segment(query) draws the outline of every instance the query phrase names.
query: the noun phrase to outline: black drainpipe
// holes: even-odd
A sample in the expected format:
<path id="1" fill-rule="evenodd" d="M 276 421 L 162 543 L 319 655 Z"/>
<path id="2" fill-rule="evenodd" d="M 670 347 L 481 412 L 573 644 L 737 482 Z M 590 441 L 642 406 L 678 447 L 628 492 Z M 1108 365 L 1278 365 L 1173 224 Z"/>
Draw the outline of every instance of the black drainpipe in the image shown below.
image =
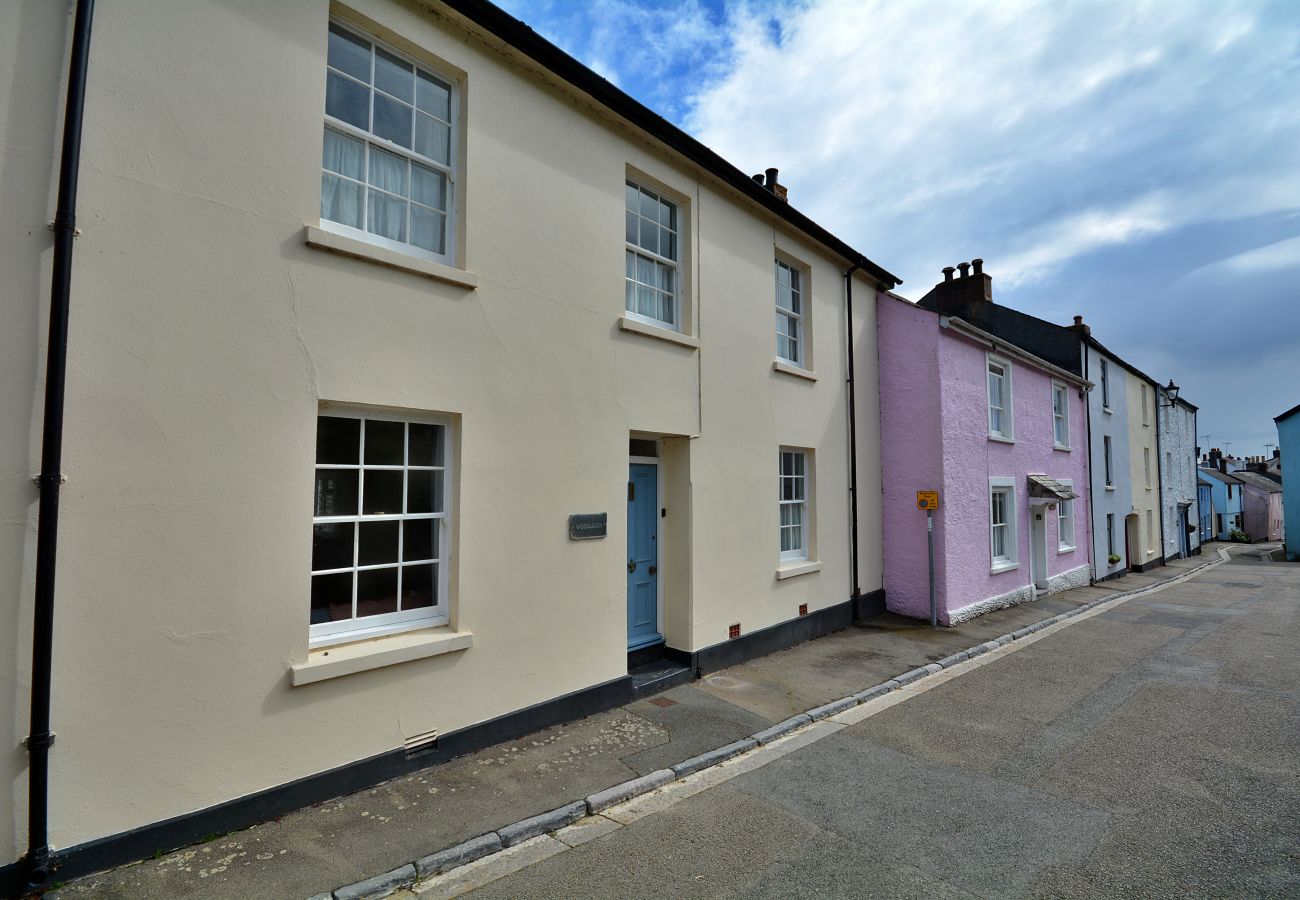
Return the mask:
<path id="1" fill-rule="evenodd" d="M 861 595 L 859 573 L 858 508 L 855 379 L 852 285 L 853 274 L 863 266 L 863 260 L 858 260 L 845 272 L 848 353 L 847 360 L 848 366 L 847 387 L 848 391 L 849 425 L 851 536 L 852 599 L 856 618 L 858 599 Z"/>
<path id="2" fill-rule="evenodd" d="M 76 232 L 75 215 L 93 0 L 77 0 L 70 61 L 59 175 L 57 207 L 53 223 L 54 238 L 51 299 L 44 406 L 36 556 L 30 732 L 25 742 L 29 755 L 28 836 L 26 864 L 29 886 L 39 887 L 48 882 L 52 860 L 48 839 L 49 749 L 55 738 L 50 729 L 53 623 L 61 469 L 70 292 L 74 240 Z"/>

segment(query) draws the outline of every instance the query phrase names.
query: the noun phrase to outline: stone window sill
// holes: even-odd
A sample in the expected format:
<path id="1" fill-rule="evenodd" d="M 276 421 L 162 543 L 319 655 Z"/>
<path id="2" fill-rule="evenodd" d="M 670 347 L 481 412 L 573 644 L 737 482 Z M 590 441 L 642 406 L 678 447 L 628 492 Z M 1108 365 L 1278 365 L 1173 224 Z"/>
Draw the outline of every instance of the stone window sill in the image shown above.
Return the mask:
<path id="1" fill-rule="evenodd" d="M 1068 452 L 1072 451 L 1072 446 L 1067 445 L 1054 444 L 1054 449 L 1059 451 Z"/>
<path id="2" fill-rule="evenodd" d="M 990 570 L 991 574 L 999 574 L 1019 569 L 1019 562 L 1011 562 L 1013 563 L 997 564 L 993 565 Z"/>
<path id="3" fill-rule="evenodd" d="M 989 434 L 988 439 L 992 441 L 1009 444 L 1015 444 L 1016 442 L 1014 438 L 993 434 Z"/>
<path id="4" fill-rule="evenodd" d="M 815 573 L 822 570 L 822 561 L 800 561 L 780 566 L 776 572 L 776 579 L 780 581 L 807 574 Z"/>
<path id="5" fill-rule="evenodd" d="M 424 276 L 439 281 L 474 290 L 479 284 L 478 276 L 474 273 L 379 246 L 309 225 L 305 229 L 305 241 L 308 246 Z"/>
<path id="6" fill-rule="evenodd" d="M 698 338 L 665 328 L 649 324 L 623 315 L 619 320 L 619 328 L 623 331 L 648 337 L 698 350 L 700 344 Z"/>
<path id="7" fill-rule="evenodd" d="M 290 666 L 293 687 L 299 686 L 359 672 L 470 648 L 473 644 L 473 634 L 465 631 L 454 631 L 445 625 L 380 637 L 349 644 L 338 645 L 310 651 L 306 662 Z"/>
<path id="8" fill-rule="evenodd" d="M 809 381 L 816 382 L 818 378 L 815 372 L 779 359 L 774 361 L 772 367 L 773 371 Z"/>

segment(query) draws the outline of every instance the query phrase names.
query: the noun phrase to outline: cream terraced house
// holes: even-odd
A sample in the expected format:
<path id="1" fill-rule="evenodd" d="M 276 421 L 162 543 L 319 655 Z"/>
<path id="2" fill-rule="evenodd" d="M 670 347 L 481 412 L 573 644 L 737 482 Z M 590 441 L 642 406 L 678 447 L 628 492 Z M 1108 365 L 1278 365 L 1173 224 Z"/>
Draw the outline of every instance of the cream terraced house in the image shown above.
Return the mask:
<path id="1" fill-rule="evenodd" d="M 241 825 L 633 698 L 639 659 L 663 654 L 688 677 L 843 626 L 865 608 L 883 608 L 875 295 L 899 280 L 791 207 L 774 171 L 750 178 L 491 5 L 475 1 L 138 4 L 102 2 L 91 30 L 72 285 L 52 650 L 47 842 L 68 877 Z M 4 741 L 18 748 L 30 730 L 40 457 L 53 210 L 74 19 L 61 4 L 27 0 L 0 5 L 1 269 L 7 293 L 0 387 L 0 570 Z M 0 865 L 9 886 L 27 877 L 29 760 L 18 751 L 6 755 Z"/>

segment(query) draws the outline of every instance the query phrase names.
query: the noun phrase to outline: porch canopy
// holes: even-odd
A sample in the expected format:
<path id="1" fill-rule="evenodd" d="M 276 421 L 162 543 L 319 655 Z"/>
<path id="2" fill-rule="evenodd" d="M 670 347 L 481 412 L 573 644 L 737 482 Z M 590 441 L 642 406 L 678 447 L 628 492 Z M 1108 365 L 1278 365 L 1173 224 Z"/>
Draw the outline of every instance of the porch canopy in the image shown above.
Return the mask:
<path id="1" fill-rule="evenodd" d="M 1064 501 L 1076 499 L 1078 496 L 1072 489 L 1045 475 L 1032 475 L 1027 475 L 1028 483 L 1028 498 L 1052 501 Z"/>

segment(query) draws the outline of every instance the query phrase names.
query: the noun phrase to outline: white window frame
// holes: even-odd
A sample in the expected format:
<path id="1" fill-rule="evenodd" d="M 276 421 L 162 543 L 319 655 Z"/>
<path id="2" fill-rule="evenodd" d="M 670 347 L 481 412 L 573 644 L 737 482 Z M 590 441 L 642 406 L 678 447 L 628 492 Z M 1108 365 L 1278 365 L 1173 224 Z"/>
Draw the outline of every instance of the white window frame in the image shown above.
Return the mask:
<path id="1" fill-rule="evenodd" d="M 775 258 L 774 275 L 776 298 L 777 345 L 776 358 L 781 361 L 800 368 L 806 368 L 807 348 L 806 334 L 807 308 L 807 280 L 803 267 L 778 256 Z M 795 310 L 782 305 L 783 298 L 780 277 L 782 269 L 790 274 L 790 290 L 796 299 L 799 309 Z M 795 343 L 796 352 L 791 356 L 783 355 L 781 351 L 781 333 L 779 328 L 783 321 L 788 327 L 794 329 L 792 337 Z"/>
<path id="2" fill-rule="evenodd" d="M 811 533 L 810 523 L 811 503 L 809 485 L 812 480 L 812 454 L 808 449 L 784 446 L 779 449 L 778 462 L 778 540 L 779 558 L 782 563 L 811 559 Z M 800 547 L 783 550 L 781 539 L 786 531 L 798 535 Z M 797 459 L 801 462 L 802 474 L 787 476 L 785 463 L 787 456 Z M 799 509 L 800 521 L 798 525 L 785 525 L 785 511 L 788 507 Z M 791 493 L 798 495 L 787 500 L 786 493 L 787 481 L 793 489 Z"/>
<path id="3" fill-rule="evenodd" d="M 1062 382 L 1053 380 L 1052 385 L 1053 421 L 1053 440 L 1055 449 L 1066 450 L 1071 450 L 1070 433 L 1069 396 L 1069 386 Z M 1061 429 L 1064 433 L 1065 440 L 1061 441 L 1057 434 L 1057 422 L 1061 423 Z M 1059 396 L 1061 400 L 1061 409 L 1059 413 L 1056 408 L 1056 401 Z"/>
<path id="4" fill-rule="evenodd" d="M 1102 405 L 1104 410 L 1110 410 L 1110 392 L 1109 365 L 1107 360 L 1103 358 L 1100 361 L 1101 372 L 1102 400 Z"/>
<path id="5" fill-rule="evenodd" d="M 1110 488 L 1114 488 L 1113 475 L 1113 453 L 1111 436 L 1104 435 L 1103 440 L 1104 474 L 1106 487 Z"/>
<path id="6" fill-rule="evenodd" d="M 1108 565 L 1109 563 L 1109 557 L 1118 555 L 1115 548 L 1115 517 L 1113 513 L 1106 514 L 1107 538 L 1107 545 Z"/>
<path id="7" fill-rule="evenodd" d="M 1143 447 L 1144 461 L 1144 472 L 1145 486 L 1146 490 L 1152 490 L 1151 452 L 1149 447 Z"/>
<path id="8" fill-rule="evenodd" d="M 323 113 L 324 126 L 365 143 L 363 194 L 363 223 L 369 219 L 370 174 L 369 161 L 372 146 L 445 174 L 447 181 L 446 210 L 442 211 L 445 218 L 445 252 L 440 254 L 406 241 L 400 241 L 328 219 L 322 214 L 319 219 L 321 229 L 405 254 L 453 266 L 456 255 L 457 211 L 459 108 L 459 87 L 455 78 L 387 44 L 345 20 L 332 16 L 328 22 L 371 44 L 371 78 L 367 88 L 370 92 L 371 125 L 373 121 L 374 92 L 388 95 L 375 85 L 374 69 L 377 47 L 449 86 L 448 161 L 443 163 L 381 137 L 370 131 Z M 351 81 L 360 82 L 348 73 L 330 67 L 327 61 L 326 78 L 331 71 Z M 406 234 L 410 238 L 410 186 L 408 182 Z M 357 183 L 354 179 L 331 172 L 335 176 Z M 326 171 L 321 163 L 322 179 Z"/>
<path id="9" fill-rule="evenodd" d="M 991 477 L 989 481 L 989 508 L 991 573 L 995 574 L 1019 568 L 1018 549 L 1018 514 L 1016 484 L 1015 478 Z M 1008 521 L 998 524 L 994 517 L 996 494 L 1004 497 L 1004 509 Z M 1005 528 L 1003 547 L 1006 552 L 1001 556 L 996 555 L 994 535 L 997 527 Z"/>
<path id="10" fill-rule="evenodd" d="M 1057 505 L 1058 543 L 1057 553 L 1068 552 L 1077 549 L 1075 527 L 1075 519 L 1074 500 L 1060 500 Z M 1073 484 L 1072 480 L 1064 479 L 1057 479 L 1058 483 L 1068 488 L 1072 488 Z M 1068 536 L 1065 527 L 1068 523 Z"/>
<path id="11" fill-rule="evenodd" d="M 682 240 L 684 206 L 679 200 L 629 174 L 625 178 L 624 206 L 625 242 L 625 317 L 657 327 L 685 334 L 682 320 L 683 269 L 681 261 L 683 253 Z M 676 241 L 676 258 L 671 258 L 644 248 L 638 243 L 627 240 L 627 215 L 633 212 L 641 221 L 646 218 L 640 214 L 640 208 L 634 211 L 627 208 L 626 191 L 630 188 L 653 197 L 658 201 L 672 206 L 675 225 L 669 229 Z M 669 267 L 673 273 L 673 289 L 672 293 L 673 321 L 669 322 L 661 318 L 645 315 L 632 308 L 635 297 L 636 284 L 646 284 L 635 277 L 635 269 L 631 275 L 627 271 L 628 254 L 646 259 L 657 266 Z M 633 289 L 630 295 L 627 290 L 629 286 Z M 659 290 L 655 285 L 645 285 Z M 659 222 L 659 227 L 668 227 Z"/>
<path id="12" fill-rule="evenodd" d="M 353 573 L 353 618 L 309 624 L 309 647 L 317 648 L 421 628 L 448 624 L 450 603 L 448 593 L 453 515 L 452 423 L 446 416 L 386 413 L 331 405 L 320 408 L 316 419 L 329 417 L 361 420 L 357 464 L 315 463 L 314 470 L 358 470 L 357 511 L 356 515 L 312 516 L 312 525 L 354 523 L 352 566 L 332 569 L 310 570 L 311 575 Z M 361 617 L 356 616 L 358 572 L 390 568 L 398 569 L 398 597 L 401 593 L 401 574 L 403 565 L 435 563 L 437 601 L 433 606 Z M 363 514 L 365 471 L 401 471 L 403 476 L 402 492 L 404 509 L 407 503 L 409 471 L 442 472 L 442 509 L 427 513 L 407 513 Z M 397 422 L 404 425 L 403 465 L 379 465 L 365 463 L 365 433 L 367 420 Z M 398 522 L 398 554 L 396 564 L 359 565 L 360 524 L 386 521 Z M 436 557 L 430 560 L 403 560 L 404 521 L 431 519 L 438 523 Z M 411 424 L 432 425 L 442 429 L 442 466 L 411 466 L 409 459 L 410 428 Z"/>
<path id="13" fill-rule="evenodd" d="M 1147 385 L 1140 383 L 1142 423 L 1146 427 L 1150 424 L 1149 419 L 1149 408 L 1147 392 Z"/>
<path id="14" fill-rule="evenodd" d="M 985 378 L 988 433 L 990 439 L 1008 442 L 1014 442 L 1013 390 L 1012 385 L 1012 368 L 1009 360 L 991 353 L 987 353 Z M 991 380 L 993 367 L 1001 368 L 1002 392 L 1002 407 L 994 407 Z M 993 422 L 994 409 L 1000 409 L 1002 413 L 1001 430 L 995 430 Z"/>

